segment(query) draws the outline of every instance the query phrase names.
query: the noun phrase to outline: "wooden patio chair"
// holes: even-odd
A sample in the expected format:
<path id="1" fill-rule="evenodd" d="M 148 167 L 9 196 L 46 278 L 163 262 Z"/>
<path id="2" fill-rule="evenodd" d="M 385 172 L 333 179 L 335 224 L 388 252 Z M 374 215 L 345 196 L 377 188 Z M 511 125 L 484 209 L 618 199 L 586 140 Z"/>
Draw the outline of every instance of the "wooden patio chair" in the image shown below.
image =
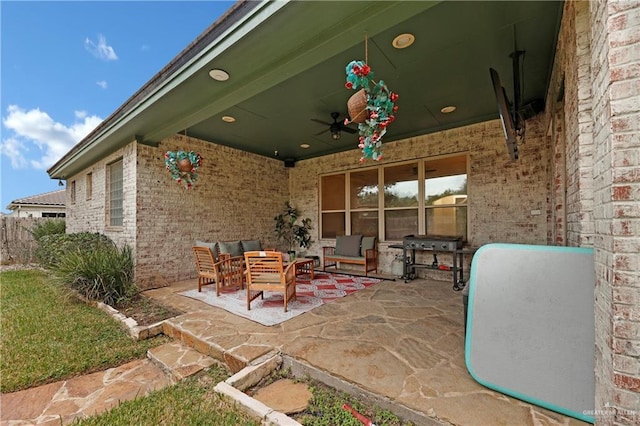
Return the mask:
<path id="1" fill-rule="evenodd" d="M 284 311 L 287 312 L 287 307 L 290 300 L 295 299 L 296 293 L 295 264 L 291 263 L 285 267 L 283 261 L 281 252 L 271 251 L 250 251 L 244 253 L 246 272 L 247 296 L 247 309 L 250 310 L 251 301 L 255 300 L 258 297 L 264 298 L 264 291 L 277 292 L 282 292 L 284 295 Z"/>
<path id="2" fill-rule="evenodd" d="M 240 256 L 233 257 L 229 256 L 225 256 L 216 262 L 210 249 L 207 247 L 194 246 L 193 249 L 196 260 L 196 265 L 198 272 L 198 291 L 200 292 L 203 285 L 216 284 L 216 295 L 220 296 L 220 290 L 233 288 L 244 289 L 244 259 Z"/>

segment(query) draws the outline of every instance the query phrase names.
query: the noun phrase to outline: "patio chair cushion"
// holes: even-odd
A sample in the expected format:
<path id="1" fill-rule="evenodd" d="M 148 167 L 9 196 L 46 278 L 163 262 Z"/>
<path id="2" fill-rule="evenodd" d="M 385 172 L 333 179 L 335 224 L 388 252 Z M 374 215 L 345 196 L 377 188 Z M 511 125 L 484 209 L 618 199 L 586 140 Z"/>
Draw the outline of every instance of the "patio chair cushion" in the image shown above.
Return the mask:
<path id="1" fill-rule="evenodd" d="M 376 237 L 370 237 L 364 236 L 362 239 L 360 256 L 365 256 L 366 254 L 366 250 L 371 250 L 375 248 Z"/>
<path id="2" fill-rule="evenodd" d="M 218 256 L 217 243 L 215 242 L 206 242 L 198 240 L 195 241 L 195 246 L 202 247 L 206 247 L 210 249 L 213 255 L 216 262 L 218 261 Z"/>
<path id="3" fill-rule="evenodd" d="M 223 242 L 218 242 L 219 253 L 227 253 L 234 257 L 237 256 L 242 256 L 243 254 L 242 246 L 240 241 L 235 241 Z"/>
<path id="4" fill-rule="evenodd" d="M 357 257 L 361 256 L 360 251 L 360 247 L 362 239 L 362 235 L 352 235 L 348 236 L 336 236 L 336 246 L 335 253 L 336 255 L 351 256 Z"/>
<path id="5" fill-rule="evenodd" d="M 262 250 L 262 246 L 260 240 L 241 240 L 242 247 L 243 251 L 260 251 Z"/>

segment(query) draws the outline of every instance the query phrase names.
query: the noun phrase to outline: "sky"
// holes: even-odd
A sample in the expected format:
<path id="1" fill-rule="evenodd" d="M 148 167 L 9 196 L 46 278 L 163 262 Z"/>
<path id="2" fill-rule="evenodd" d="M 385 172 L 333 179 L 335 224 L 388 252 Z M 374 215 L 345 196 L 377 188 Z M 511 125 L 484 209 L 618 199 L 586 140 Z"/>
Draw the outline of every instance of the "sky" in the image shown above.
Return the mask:
<path id="1" fill-rule="evenodd" d="M 57 181 L 51 179 L 45 171 L 120 106 L 228 9 L 233 5 L 233 1 L 202 0 L 198 1 L 0 1 L 0 211 L 8 213 L 7 205 L 14 200 L 61 189 Z"/>

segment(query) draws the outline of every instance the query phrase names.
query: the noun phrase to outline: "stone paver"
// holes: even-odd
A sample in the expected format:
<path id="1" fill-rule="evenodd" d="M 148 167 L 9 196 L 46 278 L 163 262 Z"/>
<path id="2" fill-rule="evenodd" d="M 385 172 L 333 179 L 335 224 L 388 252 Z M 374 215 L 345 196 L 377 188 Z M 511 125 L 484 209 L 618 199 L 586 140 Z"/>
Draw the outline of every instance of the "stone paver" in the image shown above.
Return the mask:
<path id="1" fill-rule="evenodd" d="M 289 379 L 282 379 L 273 383 L 258 390 L 252 397 L 277 411 L 287 414 L 298 413 L 304 410 L 307 406 L 312 395 L 307 385 L 303 383 L 297 383 Z"/>
<path id="2" fill-rule="evenodd" d="M 204 369 L 209 367 L 215 363 L 214 359 L 197 351 L 192 348 L 182 344 L 178 341 L 173 341 L 151 349 L 148 352 L 148 357 L 157 365 L 161 368 L 176 382 L 195 374 Z"/>
<path id="3" fill-rule="evenodd" d="M 150 392 L 168 386 L 170 382 L 166 375 L 155 365 L 146 359 L 131 362 L 118 367 L 30 389 L 2 395 L 0 411 L 0 425 L 24 425 L 69 424 L 76 418 L 81 418 L 105 411 L 117 405 L 122 401 L 146 395 Z"/>

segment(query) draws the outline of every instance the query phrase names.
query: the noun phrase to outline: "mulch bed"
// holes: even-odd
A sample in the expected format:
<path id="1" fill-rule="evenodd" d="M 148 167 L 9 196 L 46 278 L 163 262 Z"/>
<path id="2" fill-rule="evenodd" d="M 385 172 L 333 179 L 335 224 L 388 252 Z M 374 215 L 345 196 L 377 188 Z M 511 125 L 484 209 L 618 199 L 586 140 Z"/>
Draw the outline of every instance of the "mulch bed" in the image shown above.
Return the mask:
<path id="1" fill-rule="evenodd" d="M 153 300 L 141 295 L 138 295 L 123 304 L 115 307 L 119 312 L 126 316 L 134 319 L 141 326 L 148 326 L 164 320 L 170 318 L 177 316 L 184 313 L 175 309 L 167 307 Z"/>

